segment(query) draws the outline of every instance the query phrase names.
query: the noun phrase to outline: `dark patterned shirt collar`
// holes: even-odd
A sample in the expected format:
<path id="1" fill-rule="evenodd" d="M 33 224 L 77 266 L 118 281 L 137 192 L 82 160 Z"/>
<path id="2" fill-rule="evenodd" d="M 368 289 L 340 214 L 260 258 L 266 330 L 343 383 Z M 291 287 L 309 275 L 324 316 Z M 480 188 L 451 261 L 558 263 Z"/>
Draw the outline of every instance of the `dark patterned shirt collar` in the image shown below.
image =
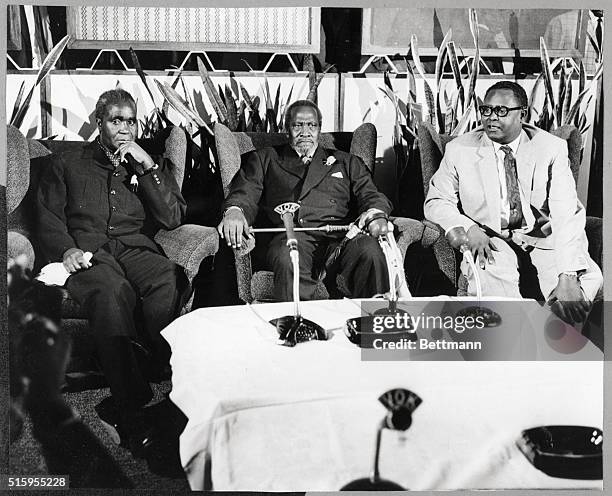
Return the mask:
<path id="1" fill-rule="evenodd" d="M 120 157 L 116 155 L 107 147 L 102 143 L 99 136 L 96 139 L 97 144 L 98 144 L 111 163 L 115 168 L 119 167 L 121 165 L 121 161 Z"/>

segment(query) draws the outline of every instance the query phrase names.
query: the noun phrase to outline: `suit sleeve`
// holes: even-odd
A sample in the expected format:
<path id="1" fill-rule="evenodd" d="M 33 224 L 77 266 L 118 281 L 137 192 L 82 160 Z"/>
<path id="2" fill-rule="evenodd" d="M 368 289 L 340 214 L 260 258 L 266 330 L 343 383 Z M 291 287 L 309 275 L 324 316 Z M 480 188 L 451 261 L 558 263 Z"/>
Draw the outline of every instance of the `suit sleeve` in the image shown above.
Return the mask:
<path id="1" fill-rule="evenodd" d="M 461 226 L 467 231 L 471 227 L 476 224 L 473 220 L 461 213 L 459 207 L 459 174 L 452 160 L 452 156 L 456 151 L 455 147 L 449 144 L 438 169 L 431 179 L 427 196 L 424 206 L 424 214 L 425 218 L 441 226 L 445 232 L 455 227 Z"/>
<path id="2" fill-rule="evenodd" d="M 241 208 L 249 224 L 253 224 L 257 215 L 259 202 L 263 191 L 264 172 L 264 161 L 266 158 L 261 156 L 261 154 L 256 152 L 251 152 L 246 158 L 242 165 L 230 183 L 229 188 L 229 192 L 223 204 L 223 211 L 231 206 L 236 206 Z"/>
<path id="3" fill-rule="evenodd" d="M 166 229 L 173 229 L 179 226 L 182 222 L 186 213 L 187 206 L 172 172 L 172 163 L 167 159 L 161 159 L 157 162 L 160 166 L 155 170 L 149 170 L 138 179 L 142 194 L 143 201 L 147 207 L 148 213 L 159 227 Z"/>
<path id="4" fill-rule="evenodd" d="M 39 183 L 37 194 L 37 228 L 38 238 L 45 257 L 51 261 L 61 261 L 65 252 L 71 248 L 77 248 L 76 242 L 68 232 L 65 211 L 67 196 L 67 190 L 64 178 L 64 164 L 60 157 L 55 157 L 45 170 Z"/>
<path id="5" fill-rule="evenodd" d="M 584 208 L 578 199 L 574 180 L 570 169 L 566 141 L 561 141 L 556 148 L 557 152 L 550 165 L 550 187 L 548 197 L 548 204 L 552 233 L 553 245 L 555 249 L 557 272 L 584 270 L 588 268 L 584 244 L 586 216 Z"/>
<path id="6" fill-rule="evenodd" d="M 351 155 L 349 162 L 349 171 L 351 182 L 352 195 L 356 198 L 359 215 L 371 208 L 379 209 L 389 215 L 392 209 L 392 204 L 385 195 L 378 190 L 374 183 L 370 174 L 362 160 L 358 157 Z"/>

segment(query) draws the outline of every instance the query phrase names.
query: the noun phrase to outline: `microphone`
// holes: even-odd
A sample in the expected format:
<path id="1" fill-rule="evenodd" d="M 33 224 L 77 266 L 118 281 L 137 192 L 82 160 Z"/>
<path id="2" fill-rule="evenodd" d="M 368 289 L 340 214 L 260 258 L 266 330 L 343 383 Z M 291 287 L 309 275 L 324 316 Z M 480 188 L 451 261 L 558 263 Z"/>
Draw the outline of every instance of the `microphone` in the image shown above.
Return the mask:
<path id="1" fill-rule="evenodd" d="M 379 401 L 386 407 L 388 412 L 386 417 L 379 423 L 377 427 L 372 468 L 370 475 L 367 477 L 355 480 L 342 487 L 339 491 L 404 491 L 407 489 L 393 481 L 380 477 L 379 464 L 380 452 L 382 436 L 382 430 L 387 429 L 404 432 L 412 425 L 412 414 L 418 406 L 422 403 L 422 399 L 418 395 L 407 389 L 399 388 L 388 391 L 379 397 Z"/>
<path id="2" fill-rule="evenodd" d="M 294 202 L 289 202 L 278 205 L 274 210 L 280 215 L 286 230 L 288 248 L 293 270 L 293 292 L 294 314 L 271 320 L 270 323 L 276 327 L 279 334 L 279 344 L 292 347 L 298 343 L 313 340 L 327 340 L 328 336 L 325 330 L 319 325 L 310 320 L 306 319 L 301 316 L 299 305 L 299 260 L 298 243 L 293 226 L 293 214 L 299 209 L 300 205 Z"/>

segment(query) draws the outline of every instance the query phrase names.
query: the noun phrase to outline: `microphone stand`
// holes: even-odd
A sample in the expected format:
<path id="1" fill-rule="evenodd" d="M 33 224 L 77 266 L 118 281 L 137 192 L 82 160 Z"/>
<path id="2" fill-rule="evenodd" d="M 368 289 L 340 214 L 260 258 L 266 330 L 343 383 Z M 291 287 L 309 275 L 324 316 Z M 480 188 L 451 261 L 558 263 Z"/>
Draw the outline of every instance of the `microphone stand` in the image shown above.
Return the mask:
<path id="1" fill-rule="evenodd" d="M 404 272 L 402 255 L 396 243 L 393 233 L 393 224 L 388 221 L 388 232 L 379 234 L 378 241 L 385 257 L 387 266 L 390 286 L 389 293 L 389 305 L 388 309 L 389 313 L 398 313 L 397 304 L 399 298 L 410 298 L 411 294 L 408 287 Z"/>
<path id="2" fill-rule="evenodd" d="M 473 275 L 476 288 L 477 306 L 468 307 L 459 311 L 457 315 L 481 316 L 484 320 L 486 327 L 494 327 L 501 324 L 501 316 L 492 310 L 481 306 L 482 296 L 482 287 L 480 277 L 470 249 L 469 249 L 467 233 L 463 227 L 455 227 L 446 234 L 446 239 L 452 247 L 459 250 L 462 254 L 463 260 L 467 262 L 471 269 Z"/>
<path id="3" fill-rule="evenodd" d="M 404 487 L 395 482 L 380 477 L 379 462 L 382 433 L 383 429 L 387 429 L 404 432 L 412 425 L 412 414 L 422 401 L 420 397 L 411 391 L 404 389 L 396 389 L 387 392 L 380 397 L 379 401 L 387 408 L 388 412 L 386 416 L 379 423 L 377 427 L 372 468 L 369 477 L 358 479 L 350 482 L 341 488 L 340 491 L 406 491 Z M 394 401 L 397 397 L 400 401 Z"/>
<path id="4" fill-rule="evenodd" d="M 294 310 L 293 315 L 285 316 L 270 321 L 271 324 L 275 325 L 279 334 L 279 344 L 292 347 L 298 343 L 317 339 L 326 341 L 327 337 L 325 330 L 319 325 L 310 320 L 303 318 L 301 315 L 299 303 L 299 259 L 298 244 L 293 225 L 293 215 L 299 208 L 299 204 L 291 202 L 278 205 L 274 211 L 281 216 L 287 235 L 287 244 L 292 265 L 293 273 L 293 296 Z"/>

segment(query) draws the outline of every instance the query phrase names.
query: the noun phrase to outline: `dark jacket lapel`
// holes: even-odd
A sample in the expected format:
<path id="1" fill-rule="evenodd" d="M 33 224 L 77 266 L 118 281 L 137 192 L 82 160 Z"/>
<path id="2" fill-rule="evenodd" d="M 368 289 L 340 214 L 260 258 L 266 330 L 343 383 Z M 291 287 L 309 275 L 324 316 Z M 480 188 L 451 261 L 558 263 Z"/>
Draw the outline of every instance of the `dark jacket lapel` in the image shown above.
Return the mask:
<path id="1" fill-rule="evenodd" d="M 293 148 L 288 145 L 284 145 L 278 149 L 278 166 L 290 174 L 291 174 L 299 179 L 303 179 L 301 173 L 303 170 L 303 165 L 300 158 Z"/>
<path id="2" fill-rule="evenodd" d="M 327 166 L 326 162 L 328 155 L 326 150 L 321 146 L 318 147 L 308 168 L 307 174 L 300 194 L 300 199 L 304 198 L 310 191 L 319 184 L 330 171 L 331 167 Z"/>

